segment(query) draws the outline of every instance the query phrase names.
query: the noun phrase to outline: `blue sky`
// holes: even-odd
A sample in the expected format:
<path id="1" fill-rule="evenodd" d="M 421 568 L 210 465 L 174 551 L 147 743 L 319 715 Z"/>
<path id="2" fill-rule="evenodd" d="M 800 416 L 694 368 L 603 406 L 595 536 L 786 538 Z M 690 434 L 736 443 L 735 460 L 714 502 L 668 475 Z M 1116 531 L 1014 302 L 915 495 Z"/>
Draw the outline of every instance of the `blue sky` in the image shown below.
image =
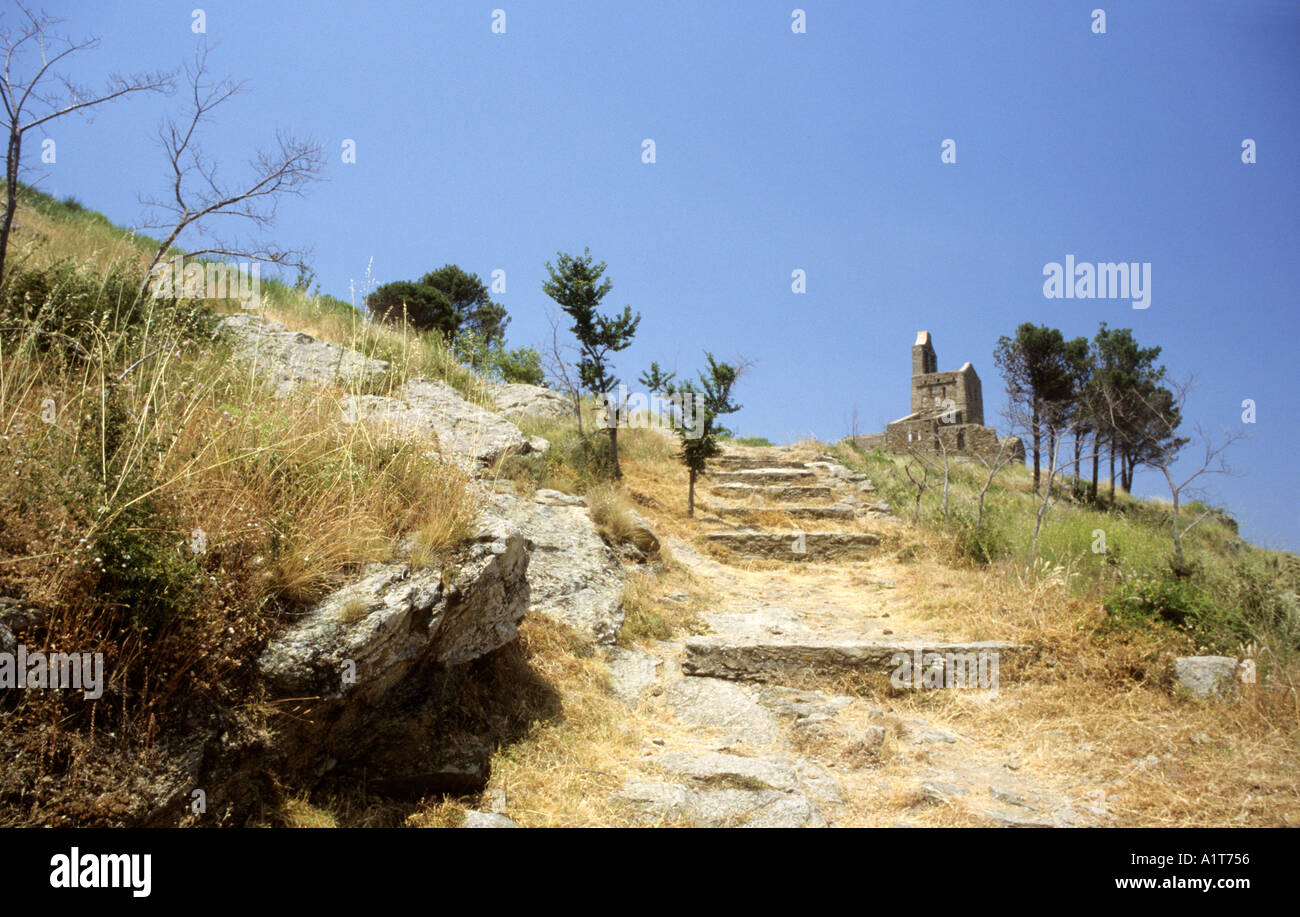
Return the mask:
<path id="1" fill-rule="evenodd" d="M 1296 112 L 1300 10 L 1297 2 L 804 2 L 806 34 L 791 32 L 793 2 L 655 2 L 233 3 L 190 0 L 186 3 L 47 3 L 72 35 L 99 35 L 102 47 L 78 56 L 68 72 L 88 83 L 111 71 L 174 68 L 195 50 L 190 11 L 202 3 L 214 72 L 247 81 L 250 92 L 229 105 L 205 136 L 206 150 L 232 172 L 282 127 L 320 139 L 330 159 L 325 181 L 282 207 L 274 239 L 312 248 L 322 290 L 345 299 L 372 259 L 378 281 L 409 279 L 450 261 L 481 275 L 506 270 L 510 344 L 539 344 L 547 334 L 544 263 L 559 250 L 592 253 L 609 264 L 611 309 L 629 304 L 644 315 L 637 341 L 617 362 L 630 381 L 653 360 L 688 374 L 703 364 L 702 350 L 758 361 L 739 389 L 739 431 L 785 442 L 811 433 L 829 441 L 846 435 L 854 408 L 866 433 L 907 412 L 911 344 L 918 329 L 931 330 L 942 370 L 971 360 L 984 381 L 987 421 L 995 423 L 1004 396 L 991 355 L 997 339 L 1027 320 L 1089 337 L 1103 320 L 1161 347 L 1172 376 L 1198 380 L 1186 413 L 1209 430 L 1241 429 L 1242 399 L 1257 401 L 1257 422 L 1228 455 L 1236 476 L 1210 478 L 1212 496 L 1235 511 L 1248 538 L 1273 547 L 1300 549 L 1297 411 L 1285 405 L 1296 375 L 1300 122 Z M 50 126 L 58 161 L 42 166 L 39 141 L 27 140 L 28 179 L 131 225 L 142 218 L 138 194 L 159 190 L 165 174 L 153 132 L 173 99 L 141 97 Z M 1152 263 L 1151 307 L 1135 311 L 1127 301 L 1045 299 L 1042 266 L 1069 255 L 1079 261 Z M 1159 495 L 1162 479 L 1141 471 L 1135 490 Z M 506 34 L 491 32 L 493 7 L 506 11 Z M 1257 163 L 1241 162 L 1243 139 L 1257 142 Z M 792 270 L 806 271 L 807 293 L 791 292 Z M 1091 10 L 1106 10 L 1106 34 L 1093 33 Z M 957 162 L 940 162 L 943 140 L 956 141 Z M 356 163 L 341 162 L 343 140 L 356 141 Z M 642 163 L 644 139 L 655 140 L 656 162 Z"/>

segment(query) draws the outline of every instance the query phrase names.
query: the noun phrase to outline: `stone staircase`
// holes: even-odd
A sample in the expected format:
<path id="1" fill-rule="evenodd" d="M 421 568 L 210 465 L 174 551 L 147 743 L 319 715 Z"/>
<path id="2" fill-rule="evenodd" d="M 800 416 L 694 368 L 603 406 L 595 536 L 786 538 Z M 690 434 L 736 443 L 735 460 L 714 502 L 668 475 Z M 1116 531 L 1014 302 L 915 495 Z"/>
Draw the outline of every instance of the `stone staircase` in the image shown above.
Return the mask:
<path id="1" fill-rule="evenodd" d="M 804 562 L 834 562 L 871 557 L 880 544 L 879 536 L 854 523 L 890 512 L 888 505 L 871 499 L 876 488 L 865 475 L 855 473 L 826 454 L 807 459 L 796 458 L 780 450 L 735 450 L 718 457 L 704 479 L 709 496 L 701 502 L 706 541 L 738 558 Z M 796 523 L 806 520 L 819 524 L 816 531 L 805 530 Z M 842 528 L 828 529 L 821 522 L 847 523 Z"/>
<path id="2" fill-rule="evenodd" d="M 877 500 L 872 482 L 823 454 L 788 448 L 732 450 L 717 459 L 696 500 L 703 544 L 667 538 L 672 555 L 719 596 L 702 612 L 707 632 L 642 648 L 614 648 L 608 656 L 613 693 L 634 709 L 649 705 L 665 725 L 665 735 L 647 746 L 640 776 L 629 779 L 614 798 L 637 823 L 809 827 L 862 822 L 861 813 L 906 790 L 909 802 L 885 824 L 924 824 L 934 811 L 956 804 L 971 824 L 1067 826 L 1081 819 L 1071 800 L 1018 773 L 1017 753 L 924 721 L 893 700 L 890 686 L 903 658 L 941 687 L 950 674 L 972 673 L 972 660 L 1012 662 L 1028 648 L 1005 642 L 947 639 L 895 594 L 898 563 L 881 549 L 880 527 L 890 508 Z M 862 686 L 876 682 L 881 688 L 859 698 L 833 693 L 843 675 Z M 804 519 L 818 525 L 816 532 L 798 528 Z"/>

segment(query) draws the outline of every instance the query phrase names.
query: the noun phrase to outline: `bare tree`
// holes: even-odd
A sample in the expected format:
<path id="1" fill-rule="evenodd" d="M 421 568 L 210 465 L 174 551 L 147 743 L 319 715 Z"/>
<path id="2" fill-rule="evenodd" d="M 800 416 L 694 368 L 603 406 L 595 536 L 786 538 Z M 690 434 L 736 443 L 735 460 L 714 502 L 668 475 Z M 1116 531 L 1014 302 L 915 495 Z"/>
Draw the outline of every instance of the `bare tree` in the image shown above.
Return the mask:
<path id="1" fill-rule="evenodd" d="M 576 370 L 571 374 L 572 367 L 563 354 L 567 346 L 560 343 L 560 323 L 556 311 L 548 308 L 546 313 L 551 329 L 551 343 L 543 348 L 543 359 L 546 370 L 553 378 L 563 386 L 564 394 L 572 399 L 580 437 L 583 436 L 583 421 L 581 407 L 581 395 L 580 390 L 573 380 Z"/>
<path id="2" fill-rule="evenodd" d="M 1202 492 L 1191 488 L 1192 484 L 1206 474 L 1232 474 L 1224 455 L 1230 445 L 1248 437 L 1244 432 L 1226 431 L 1217 439 L 1209 435 L 1198 424 L 1195 438 L 1203 447 L 1202 459 L 1192 472 L 1180 479 L 1176 477 L 1173 468 L 1185 446 L 1192 442 L 1190 438 L 1178 437 L 1175 430 L 1188 394 L 1192 388 L 1192 382 L 1188 381 L 1172 387 L 1171 397 L 1162 403 L 1142 393 L 1137 396 L 1151 424 L 1168 433 L 1141 455 L 1138 462 L 1161 471 L 1170 490 L 1172 506 L 1171 531 L 1175 556 L 1180 563 L 1184 559 L 1182 537 L 1213 511 L 1208 509 L 1185 527 L 1180 527 L 1179 516 L 1182 497 Z"/>
<path id="3" fill-rule="evenodd" d="M 985 508 L 986 495 L 998 473 L 1012 462 L 1014 458 L 1014 451 L 1011 447 L 1012 436 L 1008 435 L 1000 440 L 998 451 L 991 461 L 981 453 L 976 452 L 976 457 L 984 466 L 988 473 L 979 491 L 978 498 L 976 527 L 982 527 Z"/>
<path id="4" fill-rule="evenodd" d="M 185 67 L 190 97 L 181 119 L 168 119 L 158 133 L 170 170 L 167 197 L 141 199 L 143 204 L 166 216 L 165 222 L 145 224 L 145 228 L 166 230 L 146 272 L 150 272 L 166 255 L 181 234 L 191 227 L 211 237 L 206 221 L 214 217 L 230 217 L 253 226 L 259 233 L 273 224 L 282 195 L 301 195 L 310 183 L 320 180 L 325 161 L 321 144 L 277 131 L 275 148 L 259 151 L 249 163 L 251 173 L 242 182 L 230 184 L 218 178 L 217 164 L 205 156 L 197 138 L 199 129 L 217 107 L 244 91 L 244 86 L 225 79 L 213 82 L 208 77 L 206 45 L 196 51 L 194 62 Z M 303 251 L 214 240 L 210 245 L 187 252 L 189 257 L 220 255 L 281 265 L 302 266 Z"/>
<path id="5" fill-rule="evenodd" d="M 0 75 L 0 95 L 8 134 L 5 181 L 6 189 L 4 212 L 0 216 L 0 278 L 3 274 L 8 243 L 16 211 L 23 139 L 27 132 L 73 112 L 83 113 L 96 106 L 137 92 L 168 91 L 173 87 L 173 75 L 165 73 L 141 73 L 128 76 L 110 75 L 103 90 L 93 90 L 73 83 L 52 69 L 75 52 L 96 48 L 100 42 L 96 37 L 75 41 L 52 30 L 61 22 L 43 13 L 35 14 L 21 3 L 16 3 L 18 23 L 0 28 L 0 49 L 4 57 L 3 71 Z"/>

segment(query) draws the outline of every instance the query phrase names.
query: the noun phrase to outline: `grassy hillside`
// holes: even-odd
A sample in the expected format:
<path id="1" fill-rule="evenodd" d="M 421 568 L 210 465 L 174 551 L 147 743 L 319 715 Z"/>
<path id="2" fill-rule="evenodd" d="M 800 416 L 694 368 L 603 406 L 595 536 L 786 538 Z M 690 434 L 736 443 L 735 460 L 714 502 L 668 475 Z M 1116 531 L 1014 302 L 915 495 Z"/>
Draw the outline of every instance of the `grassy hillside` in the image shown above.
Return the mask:
<path id="1" fill-rule="evenodd" d="M 49 612 L 43 642 L 113 659 L 113 703 L 88 706 L 45 691 L 8 706 L 0 738 L 9 761 L 0 789 L 12 799 L 39 799 L 26 814 L 13 807 L 5 820 L 40 823 L 111 821 L 107 803 L 86 801 L 87 789 L 146 763 L 153 744 L 188 716 L 239 709 L 251 717 L 270 717 L 250 693 L 252 662 L 286 612 L 303 607 L 413 536 L 430 562 L 462 536 L 475 510 L 475 484 L 414 446 L 381 446 L 339 418 L 342 389 L 309 390 L 279 401 L 232 359 L 214 317 L 234 303 L 133 300 L 155 242 L 129 234 L 76 203 L 25 191 L 0 299 L 0 519 L 0 594 Z M 1119 494 L 1114 506 L 1077 502 L 1067 481 L 1047 518 L 1035 557 L 1030 550 L 1036 502 L 1026 468 L 1007 468 L 989 487 L 983 526 L 973 520 L 982 466 L 955 462 L 944 516 L 940 482 L 932 478 L 913 527 L 914 493 L 901 457 L 809 443 L 809 456 L 831 450 L 846 466 L 868 473 L 899 518 L 882 523 L 891 563 L 921 613 L 956 622 L 972 636 L 1031 641 L 1050 659 L 1033 677 L 1052 687 L 1021 711 L 1027 731 L 1039 716 L 1093 716 L 1108 743 L 1137 727 L 1113 712 L 1120 696 L 1146 720 L 1175 713 L 1211 731 L 1210 715 L 1173 708 L 1163 667 L 1175 653 L 1213 652 L 1254 657 L 1267 690 L 1224 725 L 1254 744 L 1223 792 L 1227 800 L 1255 773 L 1271 781 L 1294 763 L 1300 571 L 1295 558 L 1245 545 L 1224 512 L 1212 512 L 1186 538 L 1187 564 L 1170 565 L 1169 507 Z M 495 679 L 539 678 L 565 697 L 561 715 L 528 707 L 514 713 L 532 728 L 525 740 L 501 750 L 494 773 L 542 824 L 595 823 L 615 816 L 596 805 L 610 760 L 635 750 L 645 730 L 608 697 L 602 666 L 551 621 L 532 620 L 513 654 L 493 663 Z M 582 435 L 567 421 L 520 423 L 553 443 L 547 454 L 511 457 L 495 472 L 520 486 L 588 493 L 596 521 L 616 539 L 633 507 L 660 532 L 703 547 L 700 528 L 685 516 L 686 476 L 672 439 L 645 429 L 620 435 L 626 480 L 617 488 L 608 481 L 605 438 Z M 479 403 L 490 403 L 489 389 L 434 337 L 371 324 L 351 305 L 264 278 L 264 317 L 393 363 L 385 390 L 417 375 L 442 379 Z M 625 597 L 628 643 L 668 639 L 696 629 L 711 587 L 692 579 L 668 554 L 662 573 L 633 572 Z M 445 823 L 448 802 L 395 813 L 362 800 L 309 801 L 286 787 L 285 811 L 267 817 L 273 823 Z M 1171 789 L 1151 823 L 1181 823 L 1176 797 L 1193 783 Z M 664 598 L 685 591 L 694 597 L 685 605 Z M 61 789 L 35 791 L 50 776 Z"/>

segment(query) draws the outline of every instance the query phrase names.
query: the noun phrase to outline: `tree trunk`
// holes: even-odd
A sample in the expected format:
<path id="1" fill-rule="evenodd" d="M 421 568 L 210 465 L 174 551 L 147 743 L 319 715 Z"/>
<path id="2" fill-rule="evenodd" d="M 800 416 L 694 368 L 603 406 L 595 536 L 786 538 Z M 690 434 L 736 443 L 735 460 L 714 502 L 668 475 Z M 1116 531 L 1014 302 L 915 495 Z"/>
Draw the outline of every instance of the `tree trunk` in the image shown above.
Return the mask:
<path id="1" fill-rule="evenodd" d="M 1032 405 L 1031 423 L 1033 428 L 1032 432 L 1033 468 L 1033 484 L 1035 492 L 1039 489 L 1040 479 L 1041 433 L 1037 400 Z"/>
<path id="2" fill-rule="evenodd" d="M 696 477 L 696 473 L 695 469 L 689 469 L 688 476 L 689 481 L 688 488 L 688 517 L 693 517 L 694 511 L 694 500 Z"/>
<path id="3" fill-rule="evenodd" d="M 615 424 L 609 427 L 610 440 L 612 451 L 612 471 L 614 479 L 618 480 L 622 478 L 622 474 L 619 460 L 617 435 L 619 427 Z"/>
<path id="4" fill-rule="evenodd" d="M 1094 444 L 1094 451 L 1092 457 L 1091 500 L 1094 505 L 1097 502 L 1098 492 L 1099 462 L 1102 439 L 1100 428 L 1094 432 L 1093 446 Z"/>
<path id="5" fill-rule="evenodd" d="M 1116 445 L 1113 438 L 1109 443 L 1109 465 L 1110 471 L 1109 494 L 1109 502 L 1112 506 L 1115 501 L 1115 473 Z"/>
<path id="6" fill-rule="evenodd" d="M 21 133 L 11 128 L 7 151 L 6 170 L 6 199 L 4 212 L 0 219 L 0 279 L 3 279 L 6 253 L 15 213 L 17 201 L 19 164 L 21 145 Z"/>
<path id="7" fill-rule="evenodd" d="M 1076 431 L 1074 438 L 1074 455 L 1073 470 L 1074 486 L 1076 495 L 1079 489 L 1080 473 L 1080 460 L 1084 435 L 1081 431 Z"/>

